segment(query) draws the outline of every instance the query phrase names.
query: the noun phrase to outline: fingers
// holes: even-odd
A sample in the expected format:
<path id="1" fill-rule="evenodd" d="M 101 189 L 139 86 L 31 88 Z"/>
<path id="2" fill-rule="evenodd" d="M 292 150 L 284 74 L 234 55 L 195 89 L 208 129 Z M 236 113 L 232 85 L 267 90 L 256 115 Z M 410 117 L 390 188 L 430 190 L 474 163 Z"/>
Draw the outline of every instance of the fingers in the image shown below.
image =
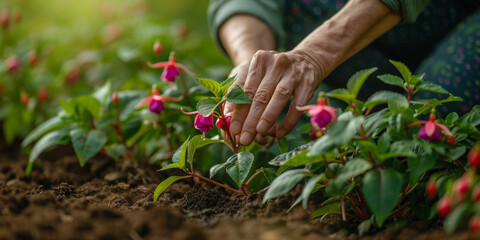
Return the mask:
<path id="1" fill-rule="evenodd" d="M 257 126 L 256 127 L 256 131 L 262 134 L 267 134 L 270 129 L 275 123 L 291 97 L 299 79 L 298 78 L 299 74 L 295 73 L 292 73 L 282 79 L 276 87 L 272 97 L 268 105 L 265 110 L 261 116 Z"/>
<path id="2" fill-rule="evenodd" d="M 277 54 L 275 58 L 273 67 L 268 69 L 262 80 L 261 78 L 258 80 L 254 78 L 251 85 L 248 77 L 244 91 L 248 94 L 256 90 L 249 112 L 243 123 L 243 126 L 240 138 L 240 144 L 245 145 L 249 145 L 254 139 L 257 134 L 257 125 L 263 113 L 270 102 L 278 83 L 283 78 L 285 71 L 288 71 L 288 57 L 283 54 Z M 261 84 L 257 89 L 254 89 L 257 80 Z M 265 131 L 272 125 L 270 124 L 266 127 Z M 283 90 L 286 86 L 282 85 Z"/>
<path id="3" fill-rule="evenodd" d="M 227 92 L 230 92 L 236 85 L 243 86 L 245 82 L 247 73 L 248 71 L 248 62 L 243 62 L 245 63 L 240 64 L 233 69 L 229 75 L 229 77 L 231 77 L 236 74 L 238 74 L 235 83 L 231 85 Z M 224 114 L 232 114 L 236 105 L 236 104 L 228 102 L 226 102 L 224 108 Z"/>
<path id="4" fill-rule="evenodd" d="M 309 100 L 313 95 L 315 88 L 310 85 L 309 81 L 313 81 L 313 76 L 309 76 L 311 77 L 303 80 L 304 82 L 299 85 L 299 87 L 295 90 L 293 99 L 291 103 L 288 111 L 286 117 L 282 121 L 277 128 L 276 135 L 277 138 L 282 138 L 295 127 L 303 113 L 304 112 L 296 110 L 296 106 L 303 106 L 307 104 Z"/>
<path id="5" fill-rule="evenodd" d="M 244 87 L 244 91 L 247 96 L 252 100 L 256 95 L 257 89 L 265 74 L 266 67 L 268 64 L 271 53 L 264 51 L 258 51 L 253 58 L 248 69 L 248 73 L 245 82 Z M 230 130 L 233 135 L 238 135 L 242 133 L 242 127 L 247 116 L 250 110 L 250 105 L 244 104 L 237 104 L 234 110 L 231 123 Z M 252 134 L 253 135 L 248 137 L 251 142 L 256 134 Z"/>

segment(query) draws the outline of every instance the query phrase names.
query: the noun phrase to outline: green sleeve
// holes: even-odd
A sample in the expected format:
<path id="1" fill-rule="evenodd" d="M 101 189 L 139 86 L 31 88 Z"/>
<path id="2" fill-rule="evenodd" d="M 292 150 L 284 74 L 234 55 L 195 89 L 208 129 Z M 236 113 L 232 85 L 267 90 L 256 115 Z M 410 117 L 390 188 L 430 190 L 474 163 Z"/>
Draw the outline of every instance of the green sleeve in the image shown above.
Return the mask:
<path id="1" fill-rule="evenodd" d="M 208 10 L 209 23 L 210 27 L 210 33 L 219 46 L 221 46 L 218 31 L 222 24 L 230 17 L 237 14 L 249 14 L 254 16 L 265 22 L 271 28 L 275 35 L 277 48 L 282 45 L 285 38 L 285 33 L 282 25 L 284 10 L 284 0 L 211 0 Z"/>
<path id="2" fill-rule="evenodd" d="M 417 17 L 423 10 L 426 6 L 430 0 L 382 0 L 389 8 L 397 14 L 401 15 L 402 17 L 402 22 L 405 23 L 414 23 Z"/>

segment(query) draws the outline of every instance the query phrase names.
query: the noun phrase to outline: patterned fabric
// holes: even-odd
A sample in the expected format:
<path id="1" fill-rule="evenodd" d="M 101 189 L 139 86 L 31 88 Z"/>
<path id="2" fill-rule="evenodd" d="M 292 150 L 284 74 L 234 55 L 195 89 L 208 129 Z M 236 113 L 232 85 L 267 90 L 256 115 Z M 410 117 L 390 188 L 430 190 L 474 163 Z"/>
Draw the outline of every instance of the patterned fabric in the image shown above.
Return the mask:
<path id="1" fill-rule="evenodd" d="M 325 83 L 335 88 L 344 87 L 349 77 L 359 70 L 374 67 L 380 68 L 375 74 L 398 73 L 388 61 L 389 59 L 401 61 L 417 73 L 426 73 L 426 80 L 440 85 L 453 94 L 463 98 L 464 102 L 447 104 L 446 108 L 437 110 L 448 112 L 455 111 L 459 113 L 467 111 L 476 104 L 480 104 L 479 96 L 480 92 L 480 11 L 475 10 L 479 4 L 466 3 L 465 1 L 433 0 L 418 17 L 414 24 L 402 24 L 395 27 L 363 50 L 342 64 L 325 79 Z M 295 0 L 286 2 L 284 22 L 284 27 L 286 34 L 286 50 L 291 49 L 312 31 L 342 8 L 345 4 L 346 0 Z M 398 88 L 388 86 L 382 83 L 373 76 L 367 82 L 361 93 L 361 97 L 365 99 L 374 92 L 382 89 L 399 90 Z M 442 99 L 448 97 L 444 95 L 427 94 L 415 95 L 417 99 L 431 97 Z"/>

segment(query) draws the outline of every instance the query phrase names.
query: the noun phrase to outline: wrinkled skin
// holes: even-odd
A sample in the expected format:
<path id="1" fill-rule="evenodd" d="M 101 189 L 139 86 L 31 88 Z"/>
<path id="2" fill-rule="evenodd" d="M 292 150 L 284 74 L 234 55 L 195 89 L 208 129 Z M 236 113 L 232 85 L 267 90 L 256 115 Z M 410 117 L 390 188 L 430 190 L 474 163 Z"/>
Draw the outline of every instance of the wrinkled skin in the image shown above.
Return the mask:
<path id="1" fill-rule="evenodd" d="M 233 135 L 240 135 L 239 140 L 241 145 L 249 145 L 254 139 L 257 136 L 257 140 L 262 140 L 256 134 L 266 134 L 275 136 L 279 138 L 285 135 L 294 128 L 303 113 L 295 109 L 296 106 L 305 106 L 316 90 L 324 76 L 317 62 L 315 62 L 305 53 L 298 51 L 293 51 L 282 53 L 261 50 L 254 55 L 249 65 L 247 61 L 240 64 L 232 70 L 232 75 L 238 73 L 237 81 L 232 86 L 236 85 L 243 86 L 245 92 L 252 102 L 251 104 L 238 104 L 226 103 L 225 110 L 226 114 L 233 112 L 230 130 Z M 276 120 L 289 101 L 292 96 L 293 98 L 286 116 L 277 127 Z"/>

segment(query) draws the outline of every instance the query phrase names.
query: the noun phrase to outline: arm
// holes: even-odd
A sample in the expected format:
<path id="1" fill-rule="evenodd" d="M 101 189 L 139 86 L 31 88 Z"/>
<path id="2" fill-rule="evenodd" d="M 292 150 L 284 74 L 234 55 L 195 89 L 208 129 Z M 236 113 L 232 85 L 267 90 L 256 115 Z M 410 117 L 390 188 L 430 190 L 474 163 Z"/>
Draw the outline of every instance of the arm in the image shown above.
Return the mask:
<path id="1" fill-rule="evenodd" d="M 278 137 L 282 137 L 295 126 L 302 113 L 296 110 L 295 106 L 304 106 L 312 96 L 315 90 L 326 76 L 342 62 L 360 50 L 399 22 L 401 17 L 395 14 L 379 0 L 353 0 L 348 2 L 344 8 L 314 31 L 292 50 L 284 53 L 279 53 L 271 51 L 259 51 L 252 55 L 258 49 L 274 47 L 269 39 L 264 42 L 251 43 L 251 39 L 258 40 L 255 34 L 242 38 L 228 39 L 229 36 L 235 35 L 235 31 L 241 32 L 242 28 L 238 27 L 229 28 L 227 24 L 220 29 L 220 36 L 226 50 L 236 64 L 246 69 L 245 62 L 249 63 L 248 73 L 239 74 L 236 84 L 243 85 L 246 93 L 252 100 L 252 105 L 239 105 L 227 104 L 224 112 L 233 112 L 232 122 L 230 130 L 233 135 L 240 135 L 240 143 L 245 146 L 252 142 L 257 133 L 268 134 L 274 133 Z M 275 122 L 291 96 L 294 96 L 286 117 L 277 127 Z M 268 31 L 260 31 L 256 34 L 264 34 L 268 35 Z M 245 50 L 245 54 L 235 53 L 240 50 Z M 235 27 L 234 21 L 239 21 L 232 19 L 231 25 Z"/>

